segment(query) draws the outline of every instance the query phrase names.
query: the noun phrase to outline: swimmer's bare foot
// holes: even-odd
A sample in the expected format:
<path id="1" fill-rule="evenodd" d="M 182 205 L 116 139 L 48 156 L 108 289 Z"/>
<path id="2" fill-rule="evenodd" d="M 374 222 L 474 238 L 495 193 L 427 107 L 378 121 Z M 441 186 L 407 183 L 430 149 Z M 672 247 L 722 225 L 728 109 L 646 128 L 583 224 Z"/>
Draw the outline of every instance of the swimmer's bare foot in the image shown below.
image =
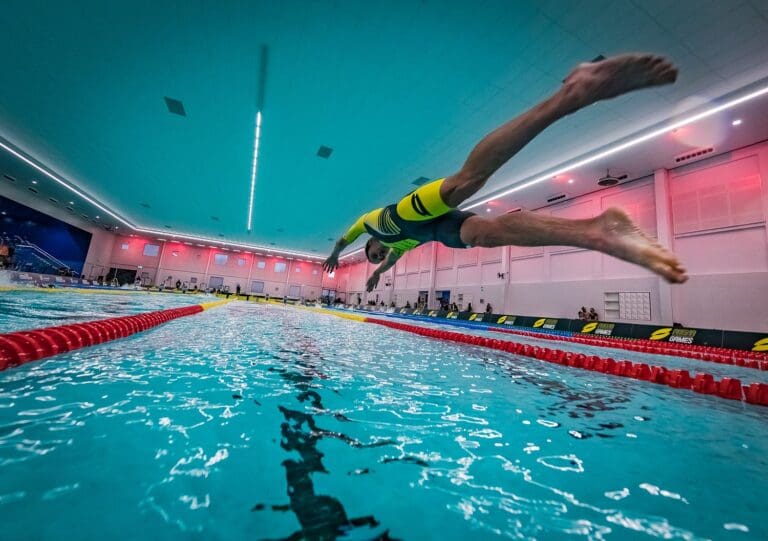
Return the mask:
<path id="1" fill-rule="evenodd" d="M 616 208 L 610 208 L 595 219 L 595 242 L 599 250 L 607 254 L 629 262 L 637 264 L 663 277 L 670 283 L 684 283 L 688 278 L 686 271 L 681 265 L 676 256 L 640 231 L 623 210 Z"/>
<path id="2" fill-rule="evenodd" d="M 659 56 L 648 54 L 625 54 L 594 63 L 583 63 L 576 67 L 566 78 L 562 90 L 569 101 L 573 104 L 574 110 L 588 105 L 597 101 L 609 99 L 638 89 L 668 84 L 675 82 L 678 71 L 672 63 Z"/>

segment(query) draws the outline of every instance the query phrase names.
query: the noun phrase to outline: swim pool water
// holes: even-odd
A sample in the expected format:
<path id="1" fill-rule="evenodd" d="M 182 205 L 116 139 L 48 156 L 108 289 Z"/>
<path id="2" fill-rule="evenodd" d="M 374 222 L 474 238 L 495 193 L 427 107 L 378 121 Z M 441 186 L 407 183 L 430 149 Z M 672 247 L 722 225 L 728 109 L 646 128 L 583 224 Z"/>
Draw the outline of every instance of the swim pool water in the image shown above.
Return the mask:
<path id="1" fill-rule="evenodd" d="M 537 539 L 604 538 L 759 539 L 768 537 L 764 491 L 768 486 L 766 412 L 762 408 L 549 364 L 479 348 L 445 343 L 389 329 L 278 306 L 232 303 L 220 308 L 171 322 L 146 333 L 0 373 L 0 516 L 7 539 L 96 539 L 179 539 L 286 538 L 299 531 L 308 539 L 333 539 L 341 524 L 359 518 L 346 535 L 352 539 L 392 538 L 405 539 Z"/>
<path id="2" fill-rule="evenodd" d="M 103 292 L 95 291 L 84 293 L 71 292 L 64 289 L 45 290 L 41 291 L 33 289 L 19 289 L 8 291 L 0 291 L 0 333 L 4 333 L 44 327 L 68 324 L 134 314 L 167 308 L 171 308 L 196 304 L 213 300 L 214 297 L 207 295 L 190 295 L 149 293 L 142 291 L 116 290 Z"/>

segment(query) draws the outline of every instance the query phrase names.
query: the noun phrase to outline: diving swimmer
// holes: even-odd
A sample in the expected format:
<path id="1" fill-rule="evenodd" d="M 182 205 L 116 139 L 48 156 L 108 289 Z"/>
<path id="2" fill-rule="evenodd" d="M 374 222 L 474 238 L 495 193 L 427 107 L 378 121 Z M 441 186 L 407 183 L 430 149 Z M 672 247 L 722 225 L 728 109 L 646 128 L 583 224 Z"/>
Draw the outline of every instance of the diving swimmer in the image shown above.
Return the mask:
<path id="1" fill-rule="evenodd" d="M 639 89 L 673 83 L 677 77 L 677 68 L 664 58 L 649 54 L 626 54 L 591 63 L 580 64 L 569 74 L 555 93 L 526 112 L 504 124 L 481 140 L 473 149 L 459 172 L 423 185 L 396 203 L 364 213 L 336 243 L 333 251 L 322 266 L 328 273 L 336 270 L 341 251 L 365 232 L 371 236 L 365 247 L 365 254 L 370 263 L 379 264 L 366 283 L 367 291 L 372 291 L 377 285 L 382 274 L 394 265 L 404 252 L 427 242 L 436 241 L 453 248 L 481 247 L 566 245 L 598 251 L 641 266 L 661 276 L 671 283 L 684 283 L 687 279 L 686 271 L 675 256 L 639 230 L 623 210 L 611 207 L 597 217 L 586 219 L 569 219 L 522 211 L 491 218 L 485 218 L 456 208 L 482 188 L 490 176 L 547 127 L 562 118 L 598 101 L 605 100 Z"/>

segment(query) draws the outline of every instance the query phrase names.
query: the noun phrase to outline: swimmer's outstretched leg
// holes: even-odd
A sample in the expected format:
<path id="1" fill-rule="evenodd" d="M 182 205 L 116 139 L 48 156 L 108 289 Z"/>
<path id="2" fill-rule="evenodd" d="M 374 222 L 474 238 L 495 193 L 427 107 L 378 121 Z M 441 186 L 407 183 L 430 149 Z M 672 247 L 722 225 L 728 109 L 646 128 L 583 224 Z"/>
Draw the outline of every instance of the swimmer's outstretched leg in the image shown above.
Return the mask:
<path id="1" fill-rule="evenodd" d="M 563 245 L 595 250 L 641 266 L 663 277 L 670 283 L 684 283 L 688 278 L 685 270 L 675 256 L 639 230 L 623 210 L 611 208 L 595 218 L 576 220 L 523 211 L 492 218 L 473 216 L 464 221 L 460 231 L 461 240 L 470 246 L 493 247 L 509 245 L 528 246 Z"/>
<path id="2" fill-rule="evenodd" d="M 557 92 L 527 112 L 503 125 L 482 139 L 471 152 L 461 170 L 443 181 L 440 194 L 444 202 L 452 207 L 457 207 L 483 187 L 489 177 L 544 129 L 556 121 L 588 105 L 642 88 L 668 84 L 676 81 L 677 71 L 674 65 L 660 57 L 646 54 L 629 54 L 610 58 L 596 63 L 581 64 L 571 72 Z"/>

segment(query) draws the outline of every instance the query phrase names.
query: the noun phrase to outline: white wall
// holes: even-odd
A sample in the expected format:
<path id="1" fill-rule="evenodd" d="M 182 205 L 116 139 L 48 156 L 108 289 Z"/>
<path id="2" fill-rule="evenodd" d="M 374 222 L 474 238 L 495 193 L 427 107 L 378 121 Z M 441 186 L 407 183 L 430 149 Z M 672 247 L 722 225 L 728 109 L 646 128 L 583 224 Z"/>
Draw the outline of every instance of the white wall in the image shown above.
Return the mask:
<path id="1" fill-rule="evenodd" d="M 647 270 L 599 253 L 565 247 L 520 247 L 456 250 L 432 243 L 409 252 L 395 265 L 393 287 L 386 291 L 380 286 L 376 293 L 396 296 L 398 306 L 415 302 L 421 289 L 429 291 L 432 300 L 436 290 L 450 290 L 453 301 L 462 293 L 465 307 L 469 299 L 475 311 L 482 311 L 489 301 L 496 312 L 574 318 L 581 306 L 593 307 L 607 320 L 669 325 L 674 321 L 693 327 L 759 331 L 768 331 L 768 241 L 765 218 L 768 214 L 768 188 L 763 180 L 768 167 L 768 144 L 764 143 L 590 194 L 537 211 L 567 218 L 592 218 L 611 206 L 623 207 L 643 230 L 671 247 L 689 271 L 690 279 L 685 285 L 671 286 Z M 632 320 L 606 314 L 605 294 L 609 292 L 644 292 L 650 295 L 650 321 Z M 373 267 L 368 264 L 356 264 L 342 270 L 350 278 L 345 291 L 363 291 L 366 278 Z M 659 197 L 665 204 L 656 206 Z"/>

